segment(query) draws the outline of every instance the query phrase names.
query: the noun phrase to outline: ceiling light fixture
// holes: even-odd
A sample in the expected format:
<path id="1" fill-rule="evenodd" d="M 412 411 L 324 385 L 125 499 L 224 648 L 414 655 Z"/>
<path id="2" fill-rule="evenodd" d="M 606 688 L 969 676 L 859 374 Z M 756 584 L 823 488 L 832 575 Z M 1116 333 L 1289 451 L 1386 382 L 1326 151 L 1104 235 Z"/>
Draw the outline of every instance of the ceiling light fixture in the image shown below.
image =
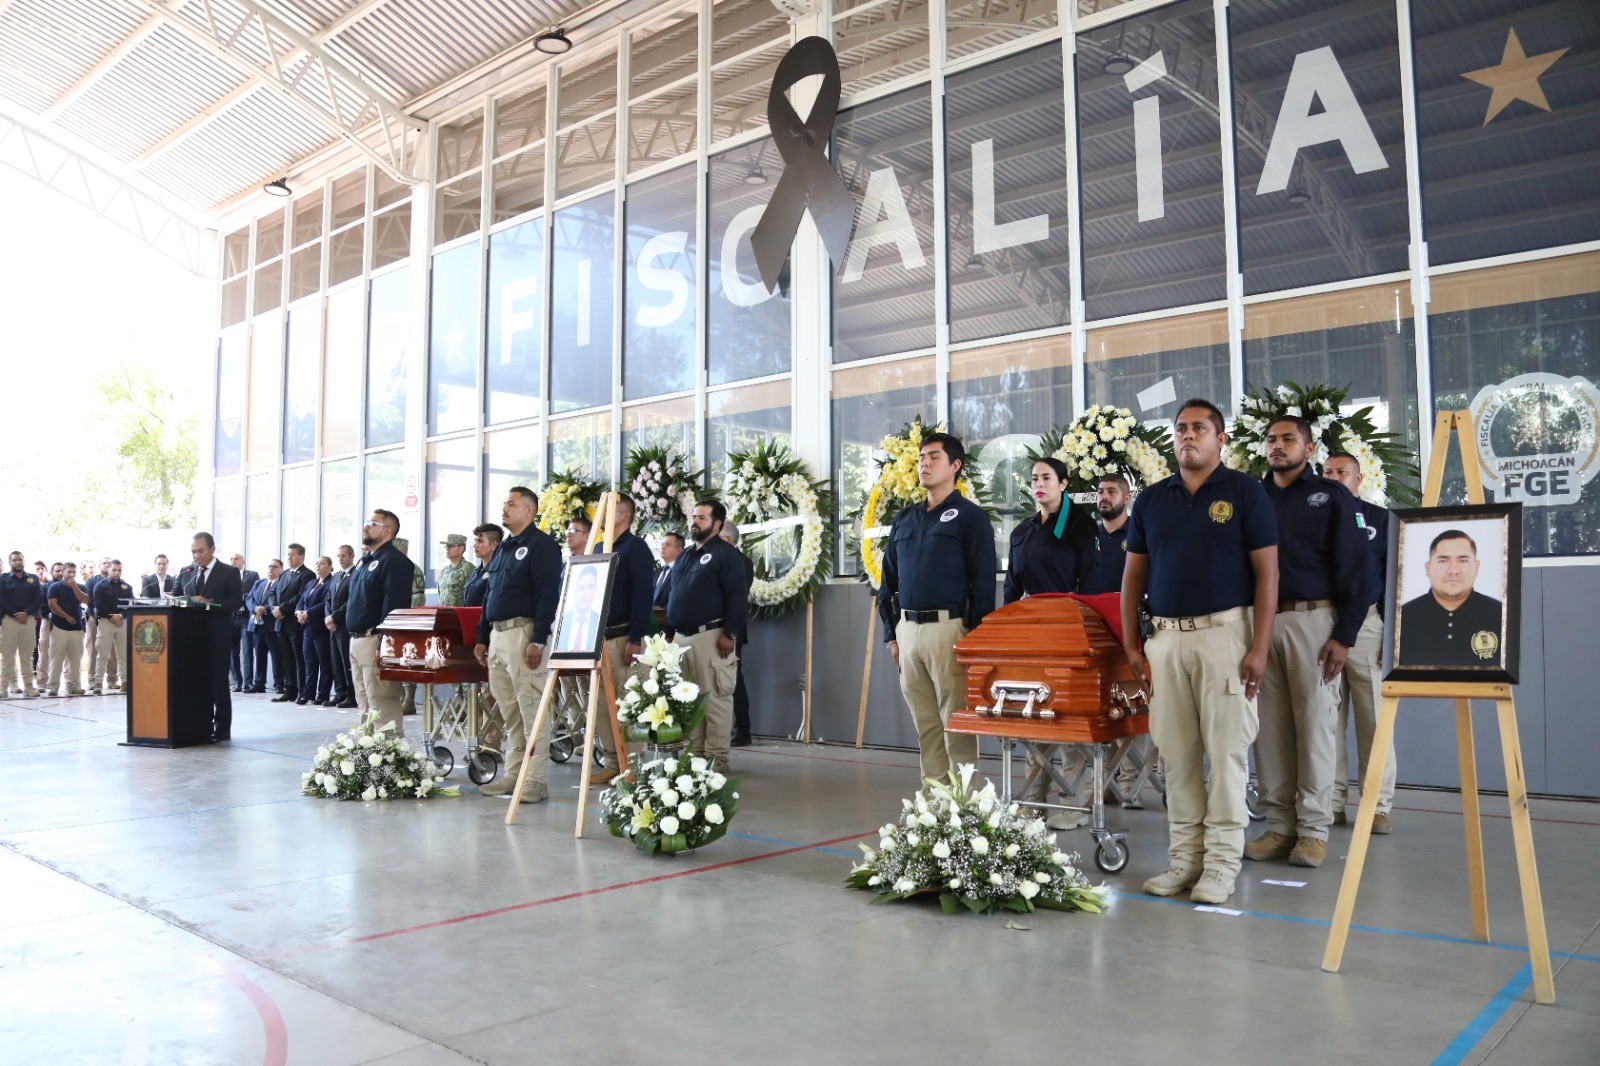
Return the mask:
<path id="1" fill-rule="evenodd" d="M 288 198 L 291 194 L 291 190 L 287 183 L 285 178 L 281 177 L 264 185 L 262 191 L 269 195 L 282 198 Z"/>
<path id="2" fill-rule="evenodd" d="M 751 186 L 761 186 L 766 184 L 768 180 L 761 167 L 758 164 L 751 167 L 743 179 L 744 183 Z"/>
<path id="3" fill-rule="evenodd" d="M 1310 192 L 1303 186 L 1296 185 L 1288 189 L 1286 195 L 1286 200 L 1290 205 L 1301 206 L 1310 202 L 1311 198 Z"/>
<path id="4" fill-rule="evenodd" d="M 1115 52 L 1108 56 L 1103 63 L 1103 73 L 1108 76 L 1119 77 L 1125 75 L 1134 69 L 1136 64 L 1132 58 L 1121 52 Z"/>
<path id="5" fill-rule="evenodd" d="M 552 55 L 560 55 L 571 51 L 574 46 L 571 40 L 562 28 L 556 28 L 537 35 L 534 42 L 534 46 L 538 51 Z"/>

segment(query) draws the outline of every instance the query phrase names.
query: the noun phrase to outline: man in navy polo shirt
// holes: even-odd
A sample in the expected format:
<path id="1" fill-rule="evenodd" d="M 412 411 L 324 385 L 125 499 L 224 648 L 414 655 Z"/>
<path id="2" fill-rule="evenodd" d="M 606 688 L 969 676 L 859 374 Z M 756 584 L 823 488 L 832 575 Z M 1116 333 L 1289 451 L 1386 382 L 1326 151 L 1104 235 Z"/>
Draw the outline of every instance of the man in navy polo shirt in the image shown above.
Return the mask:
<path id="1" fill-rule="evenodd" d="M 983 508 L 957 492 L 957 482 L 967 462 L 961 439 L 942 432 L 924 436 L 919 453 L 919 484 L 928 492 L 925 504 L 907 505 L 895 517 L 885 550 L 878 609 L 892 657 L 900 674 L 900 686 L 918 733 L 922 778 L 942 782 L 962 764 L 977 764 L 977 737 L 944 731 L 950 715 L 965 705 L 965 674 L 952 647 L 994 609 L 998 566 L 991 523 Z"/>
<path id="2" fill-rule="evenodd" d="M 1102 477 L 1097 488 L 1096 515 L 1098 519 L 1094 552 L 1079 587 L 1080 594 L 1089 595 L 1120 591 L 1126 562 L 1128 509 L 1130 498 L 1130 485 L 1126 476 L 1120 473 L 1113 473 Z"/>
<path id="3" fill-rule="evenodd" d="M 1259 705 L 1260 724 L 1255 749 L 1266 833 L 1245 846 L 1245 857 L 1253 861 L 1287 858 L 1292 865 L 1318 868 L 1326 858 L 1336 753 L 1334 734 L 1339 679 L 1370 604 L 1366 545 L 1359 526 L 1355 502 L 1343 486 L 1311 472 L 1312 426 L 1301 416 L 1283 417 L 1269 426 L 1265 441 L 1270 472 L 1263 483 L 1277 517 L 1280 535 L 1277 615 Z"/>
<path id="4" fill-rule="evenodd" d="M 1338 717 L 1335 728 L 1336 757 L 1332 807 L 1334 825 L 1345 824 L 1348 795 L 1349 764 L 1346 739 L 1349 708 L 1353 707 L 1360 771 L 1365 775 L 1376 729 L 1377 712 L 1381 702 L 1384 595 L 1387 588 L 1387 535 L 1389 510 L 1360 496 L 1363 479 L 1357 458 L 1345 452 L 1332 452 L 1323 464 L 1323 475 L 1344 485 L 1355 499 L 1368 549 L 1367 579 L 1376 601 L 1369 609 L 1345 664 L 1338 702 Z M 1373 834 L 1392 833 L 1392 804 L 1396 778 L 1396 755 L 1391 738 L 1372 829 Z"/>
<path id="5" fill-rule="evenodd" d="M 1185 401 L 1174 421 L 1173 438 L 1180 472 L 1143 490 L 1130 522 L 1122 597 L 1124 645 L 1133 673 L 1150 684 L 1152 737 L 1165 758 L 1169 830 L 1169 869 L 1144 883 L 1147 894 L 1172 897 L 1189 888 L 1196 903 L 1222 903 L 1232 894 L 1244 847 L 1246 752 L 1257 731 L 1255 699 L 1265 669 L 1277 604 L 1277 525 L 1262 484 L 1221 464 L 1221 450 L 1227 438 L 1221 411 L 1206 399 Z M 1140 652 L 1138 605 L 1147 593 L 1156 633 Z M 1209 759 L 1210 790 L 1203 774 Z"/>

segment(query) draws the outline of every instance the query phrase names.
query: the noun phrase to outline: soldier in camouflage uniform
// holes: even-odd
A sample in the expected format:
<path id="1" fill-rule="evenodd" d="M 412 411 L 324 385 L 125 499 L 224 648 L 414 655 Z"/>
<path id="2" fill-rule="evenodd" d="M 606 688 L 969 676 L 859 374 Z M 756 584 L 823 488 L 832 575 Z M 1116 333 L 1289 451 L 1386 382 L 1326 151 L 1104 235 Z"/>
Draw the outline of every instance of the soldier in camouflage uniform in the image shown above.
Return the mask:
<path id="1" fill-rule="evenodd" d="M 437 585 L 439 606 L 465 606 L 464 592 L 466 583 L 474 571 L 474 566 L 465 560 L 467 537 L 461 534 L 450 534 L 440 543 L 445 549 L 449 563 L 440 569 Z"/>
<path id="2" fill-rule="evenodd" d="M 411 607 L 425 606 L 425 580 L 423 571 L 416 563 L 412 562 L 413 571 Z M 416 684 L 412 682 L 404 682 L 402 694 L 403 714 L 416 715 Z M 396 537 L 393 542 L 397 550 L 409 557 L 408 548 L 408 539 Z"/>

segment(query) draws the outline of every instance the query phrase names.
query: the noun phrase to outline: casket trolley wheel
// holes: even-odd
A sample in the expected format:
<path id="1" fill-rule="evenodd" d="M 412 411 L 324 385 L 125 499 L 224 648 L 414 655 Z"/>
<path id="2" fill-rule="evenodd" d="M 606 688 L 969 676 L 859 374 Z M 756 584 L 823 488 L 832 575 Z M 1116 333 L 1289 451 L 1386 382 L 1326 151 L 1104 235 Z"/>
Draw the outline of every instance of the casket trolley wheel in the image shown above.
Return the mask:
<path id="1" fill-rule="evenodd" d="M 483 749 L 472 754 L 468 759 L 467 775 L 474 784 L 482 785 L 491 781 L 499 774 L 503 761 L 499 754 L 491 750 Z"/>
<path id="2" fill-rule="evenodd" d="M 1110 874 L 1118 873 L 1126 867 L 1129 861 L 1130 852 L 1123 833 L 1107 833 L 1098 838 L 1094 857 L 1095 863 L 1101 871 Z"/>
<path id="3" fill-rule="evenodd" d="M 441 744 L 435 744 L 432 749 L 432 758 L 439 772 L 438 777 L 447 777 L 453 772 L 455 765 L 454 754 L 448 746 Z"/>
<path id="4" fill-rule="evenodd" d="M 575 742 L 572 736 L 564 734 L 551 739 L 550 746 L 550 758 L 558 763 L 565 763 L 569 761 L 575 750 Z"/>

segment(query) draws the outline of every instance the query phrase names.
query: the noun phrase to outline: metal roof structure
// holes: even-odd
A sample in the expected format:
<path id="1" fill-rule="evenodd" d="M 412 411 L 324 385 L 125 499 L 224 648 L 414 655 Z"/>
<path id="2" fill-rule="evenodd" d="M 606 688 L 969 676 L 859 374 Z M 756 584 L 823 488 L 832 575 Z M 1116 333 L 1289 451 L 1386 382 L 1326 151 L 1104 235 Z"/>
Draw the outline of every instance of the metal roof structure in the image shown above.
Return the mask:
<path id="1" fill-rule="evenodd" d="M 59 190 L 203 274 L 215 271 L 210 231 L 267 182 L 321 154 L 366 159 L 400 182 L 414 182 L 427 121 L 452 90 L 482 74 L 535 56 L 533 38 L 552 27 L 601 33 L 650 5 L 620 0 L 283 0 L 0 0 L 0 161 Z"/>

